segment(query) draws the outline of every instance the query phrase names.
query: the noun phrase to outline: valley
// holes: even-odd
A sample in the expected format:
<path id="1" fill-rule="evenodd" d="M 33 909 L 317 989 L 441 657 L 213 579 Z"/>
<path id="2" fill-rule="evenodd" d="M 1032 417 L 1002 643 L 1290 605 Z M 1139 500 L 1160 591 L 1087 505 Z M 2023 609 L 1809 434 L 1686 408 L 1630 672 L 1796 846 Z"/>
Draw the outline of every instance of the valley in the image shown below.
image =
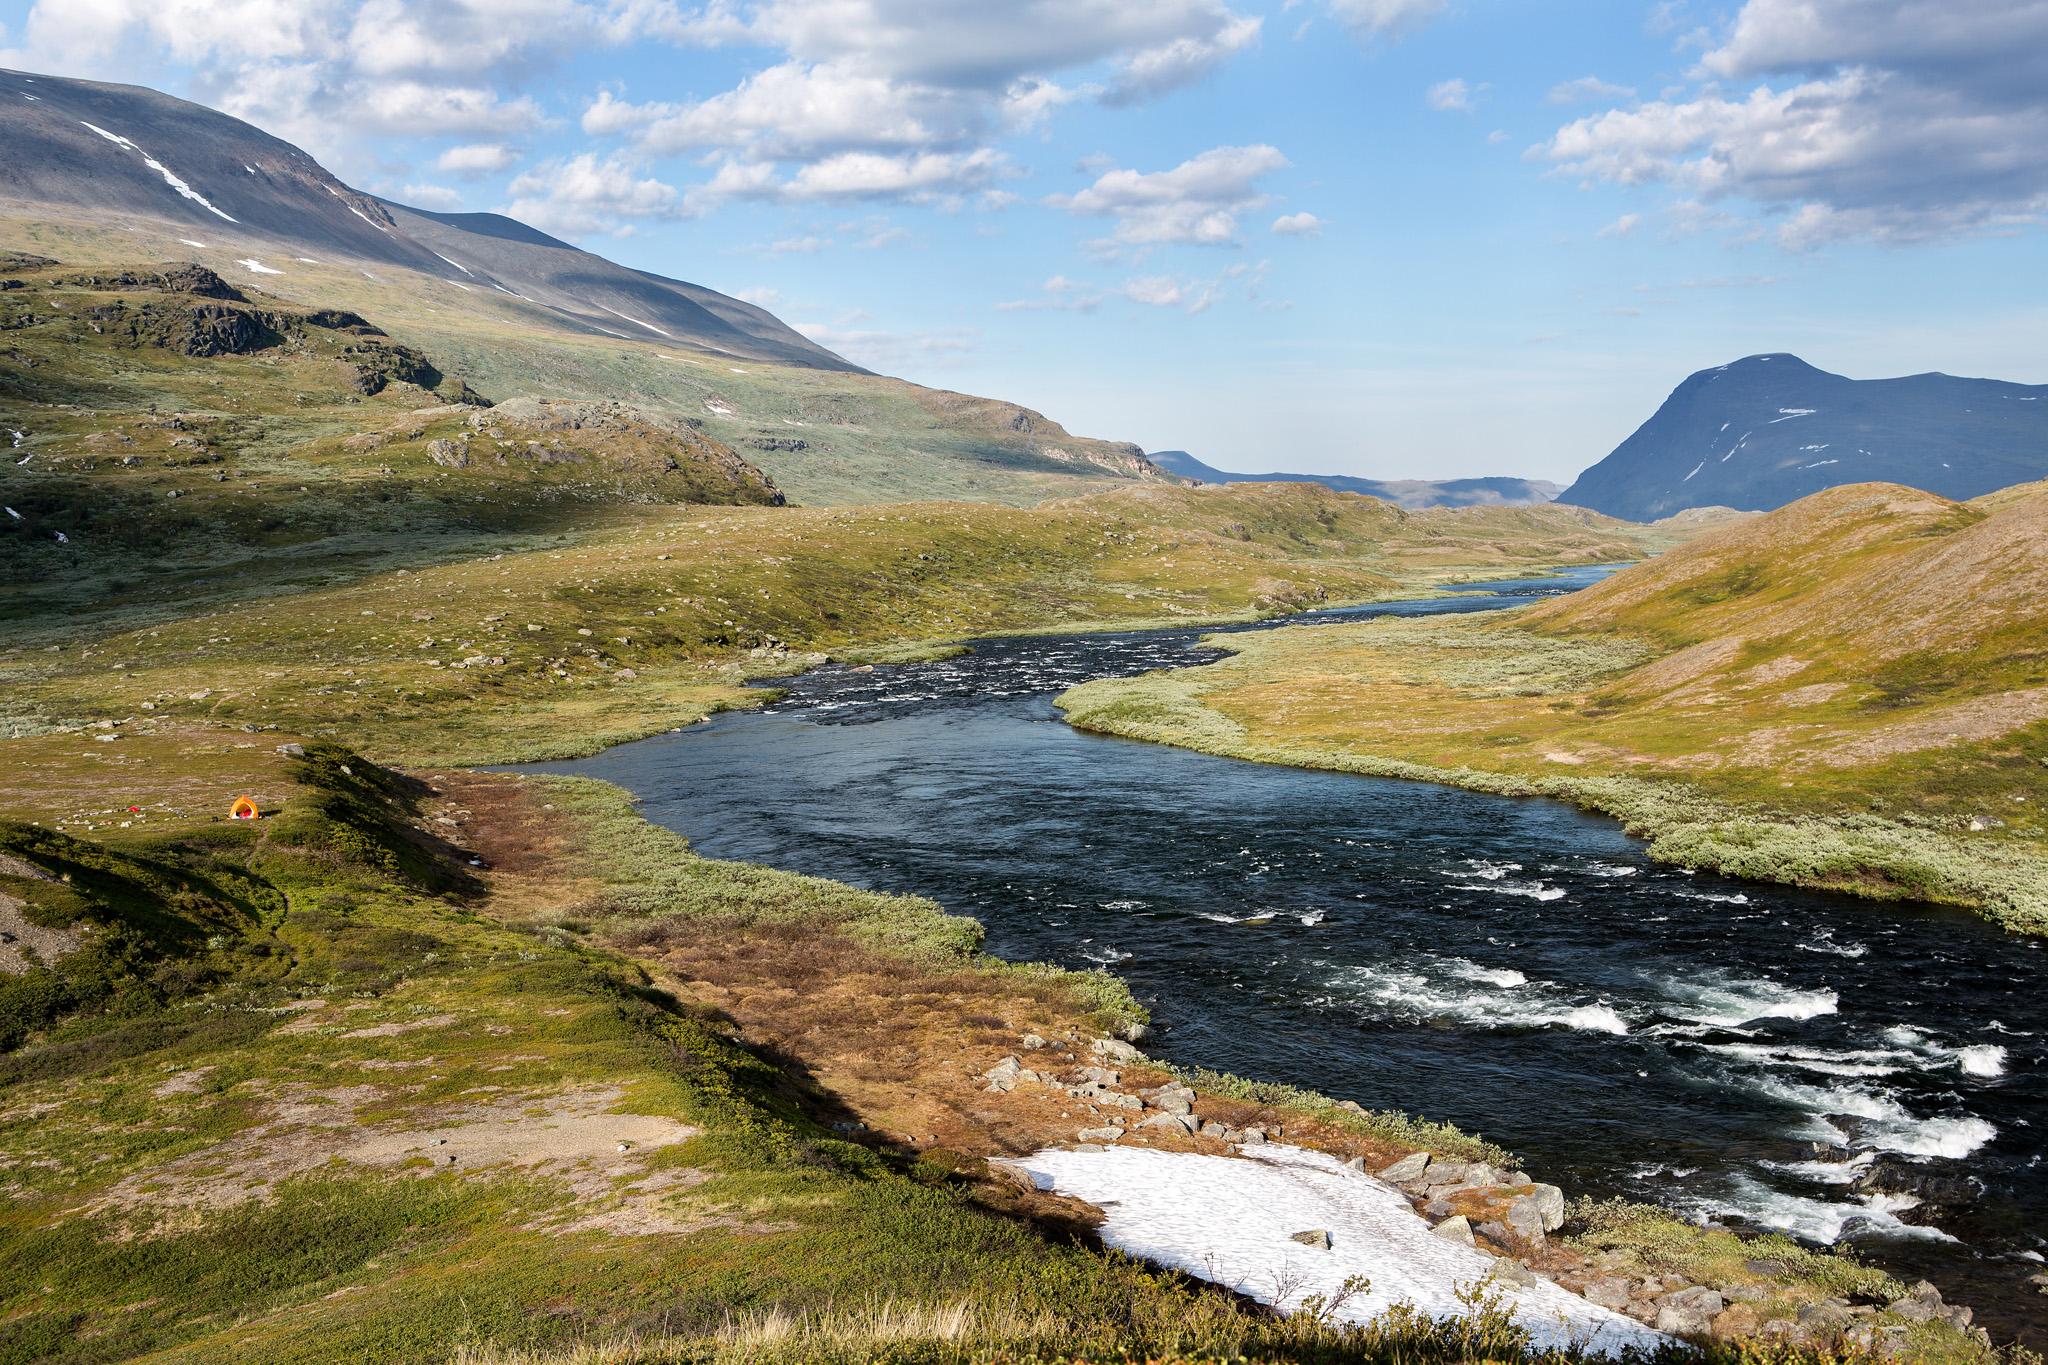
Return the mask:
<path id="1" fill-rule="evenodd" d="M 2048 829 L 2048 487 L 2030 386 L 1936 376 L 1852 382 L 1775 351 L 1695 374 L 1640 432 L 1566 490 L 1541 478 L 1230 474 L 1184 452 L 1079 435 L 1037 408 L 879 374 L 752 299 L 613 261 L 504 213 L 441 211 L 360 189 L 250 122 L 140 86 L 0 70 L 0 1187 L 0 1365 L 144 1360 L 589 1365 L 1473 1362 L 2028 1365 L 2042 1346 Z M 1088 315 L 1107 302 L 1060 276 L 996 311 Z M 1194 319 L 1212 295 L 1160 275 L 1113 296 Z M 1143 262 L 1159 222 L 1130 209 L 1091 254 Z M 1686 475 L 1687 454 L 1747 413 L 1769 429 Z M 964 220 L 1008 204 L 1003 170 L 980 193 L 918 203 Z M 1808 426 L 1870 458 L 1850 468 L 1784 446 Z M 1204 243 L 1268 199 L 1250 188 L 1199 216 Z M 744 192 L 788 208 L 813 191 L 796 179 Z M 1249 263 L 1213 276 L 1265 312 Z M 1299 211 L 1270 234 L 1319 234 Z"/>

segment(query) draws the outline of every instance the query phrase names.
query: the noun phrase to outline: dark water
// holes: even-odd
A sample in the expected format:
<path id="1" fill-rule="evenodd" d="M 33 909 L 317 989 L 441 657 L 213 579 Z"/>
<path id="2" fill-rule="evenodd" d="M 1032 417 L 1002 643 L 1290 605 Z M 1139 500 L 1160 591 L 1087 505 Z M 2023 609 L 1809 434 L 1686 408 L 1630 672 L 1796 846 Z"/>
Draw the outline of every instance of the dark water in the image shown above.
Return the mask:
<path id="1" fill-rule="evenodd" d="M 1574 1192 L 1647 1198 L 1692 1214 L 1853 1244 L 1902 1273 L 1934 1277 L 2005 1336 L 2038 1333 L 2044 1301 L 2020 1283 L 2048 1244 L 2048 1185 L 2041 1162 L 2048 1098 L 2048 953 L 1958 913 L 1868 903 L 1656 867 L 1613 822 L 1549 801 L 1498 797 L 1421 784 L 1262 766 L 1072 731 L 1050 701 L 1075 682 L 1205 661 L 1195 630 L 984 640 L 962 659 L 861 673 L 834 666 L 787 682 L 784 701 L 547 769 L 607 778 L 640 795 L 647 816 L 688 836 L 700 851 L 933 898 L 984 923 L 998 955 L 1114 969 L 1154 1011 L 1154 1053 L 1451 1121 L 1495 1139 Z M 1880 1156 L 1982 1182 L 1983 1195 L 1932 1214 L 1853 1193 L 1846 1181 Z M 1313 614 L 1291 629 L 1338 617 L 1493 609 L 1584 584 L 1598 569 L 1562 579 L 1501 582 L 1481 596 Z"/>

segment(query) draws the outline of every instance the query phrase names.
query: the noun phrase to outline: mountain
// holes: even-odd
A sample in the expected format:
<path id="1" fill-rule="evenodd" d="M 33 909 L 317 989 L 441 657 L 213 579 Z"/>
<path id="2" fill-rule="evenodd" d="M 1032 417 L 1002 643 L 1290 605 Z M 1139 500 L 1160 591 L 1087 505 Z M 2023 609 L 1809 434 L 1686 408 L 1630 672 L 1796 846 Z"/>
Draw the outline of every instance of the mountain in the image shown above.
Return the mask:
<path id="1" fill-rule="evenodd" d="M 2048 475 L 2048 387 L 1932 373 L 1863 382 L 1823 371 L 1787 353 L 1752 356 L 1689 376 L 1643 426 L 1559 496 L 1561 500 L 1631 520 L 1652 521 L 1687 508 L 1720 505 L 1746 510 L 1771 510 L 1828 487 L 1872 481 L 1893 482 L 1963 500 Z"/>
<path id="2" fill-rule="evenodd" d="M 1555 499 L 1561 487 L 1551 482 L 1510 477 L 1487 477 L 1437 481 L 1413 480 L 1377 480 L 1351 476 L 1289 473 L 1239 474 L 1216 469 L 1183 450 L 1149 452 L 1150 461 L 1167 472 L 1206 483 L 1274 482 L 1318 483 L 1334 490 L 1376 497 L 1410 509 L 1435 506 L 1505 505 L 1518 506 L 1546 503 Z"/>
<path id="3" fill-rule="evenodd" d="M 491 398 L 530 397 L 626 402 L 695 424 L 764 467 L 791 496 L 809 502 L 862 502 L 942 495 L 1021 503 L 1078 492 L 1103 479 L 1160 478 L 1136 445 L 1075 437 L 1049 418 L 1016 405 L 937 391 L 872 373 L 801 335 L 764 309 L 694 283 L 620 265 L 501 215 L 432 213 L 362 192 L 337 179 L 303 150 L 223 113 L 145 88 L 0 70 L 0 248 L 56 259 L 73 268 L 130 269 L 142 262 L 190 261 L 305 309 L 336 308 L 370 318 Z"/>

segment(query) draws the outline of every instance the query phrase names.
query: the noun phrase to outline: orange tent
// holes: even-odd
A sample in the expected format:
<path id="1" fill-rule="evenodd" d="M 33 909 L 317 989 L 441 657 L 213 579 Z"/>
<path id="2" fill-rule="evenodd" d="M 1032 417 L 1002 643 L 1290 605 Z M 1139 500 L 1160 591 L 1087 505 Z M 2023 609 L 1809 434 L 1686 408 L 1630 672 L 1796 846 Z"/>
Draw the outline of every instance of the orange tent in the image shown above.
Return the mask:
<path id="1" fill-rule="evenodd" d="M 259 818 L 259 811 L 254 801 L 246 796 L 240 796 L 235 801 L 231 809 L 231 818 L 239 820 L 245 819 L 252 820 Z"/>

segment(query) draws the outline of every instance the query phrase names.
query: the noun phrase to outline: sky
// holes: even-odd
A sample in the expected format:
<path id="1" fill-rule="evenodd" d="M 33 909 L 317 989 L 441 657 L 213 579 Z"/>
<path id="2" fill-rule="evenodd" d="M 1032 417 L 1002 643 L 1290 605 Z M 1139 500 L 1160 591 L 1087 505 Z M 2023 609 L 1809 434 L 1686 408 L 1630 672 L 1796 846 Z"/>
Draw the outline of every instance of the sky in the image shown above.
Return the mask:
<path id="1" fill-rule="evenodd" d="M 506 212 L 607 257 L 748 298 L 858 363 L 923 383 L 1019 401 L 1083 434 L 1183 450 L 1222 468 L 1440 478 L 1507 473 L 1566 482 L 1628 435 L 1687 374 L 1751 353 L 1785 351 L 1859 379 L 1931 370 L 2048 383 L 2048 0 L 701 0 L 0 0 L 0 66 L 145 84 L 223 109 L 302 146 L 355 186 L 427 209 Z"/>

